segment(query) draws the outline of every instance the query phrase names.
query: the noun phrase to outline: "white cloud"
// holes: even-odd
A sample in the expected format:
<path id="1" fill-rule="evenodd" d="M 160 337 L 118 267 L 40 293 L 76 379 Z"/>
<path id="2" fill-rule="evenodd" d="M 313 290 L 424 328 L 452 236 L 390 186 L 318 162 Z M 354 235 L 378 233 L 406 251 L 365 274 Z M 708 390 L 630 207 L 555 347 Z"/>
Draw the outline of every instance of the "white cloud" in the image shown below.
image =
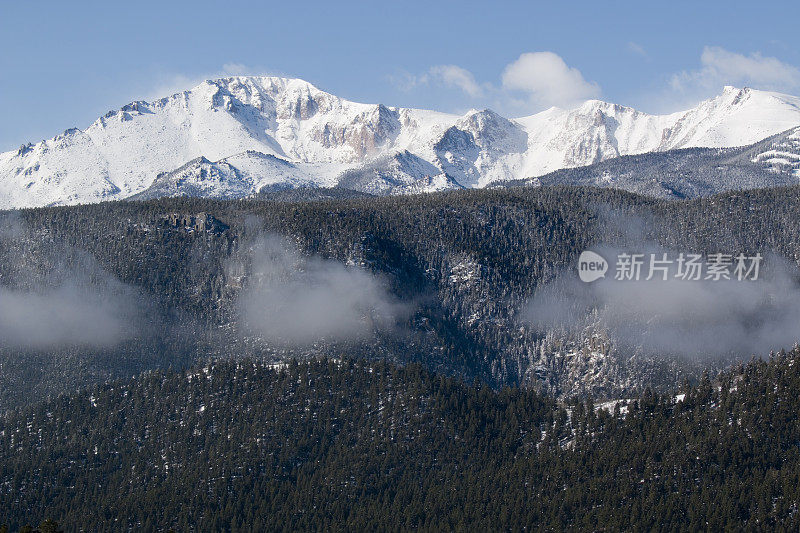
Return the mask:
<path id="1" fill-rule="evenodd" d="M 241 323 L 245 330 L 270 342 L 305 345 L 325 339 L 342 341 L 368 339 L 378 332 L 390 332 L 407 318 L 412 309 L 392 295 L 385 280 L 361 268 L 347 266 L 334 260 L 305 256 L 288 239 L 275 235 L 267 235 L 256 240 L 249 250 L 251 256 L 243 263 L 232 262 L 230 267 L 241 270 L 249 263 L 249 284 L 240 295 L 239 304 Z"/>
<path id="2" fill-rule="evenodd" d="M 639 56 L 645 59 L 649 59 L 649 56 L 646 50 L 639 44 L 635 42 L 631 41 L 627 43 L 628 50 L 634 54 Z"/>
<path id="3" fill-rule="evenodd" d="M 561 57 L 552 52 L 531 52 L 522 54 L 517 60 L 505 67 L 502 77 L 503 88 L 509 91 L 517 91 L 525 93 L 531 104 L 538 106 L 570 106 L 585 100 L 598 97 L 600 93 L 600 87 L 595 83 L 586 81 L 579 70 L 568 66 Z"/>
<path id="4" fill-rule="evenodd" d="M 229 76 L 236 76 L 251 75 L 255 73 L 254 69 L 246 65 L 239 63 L 225 63 L 222 69 L 222 73 Z"/>
<path id="5" fill-rule="evenodd" d="M 411 92 L 419 86 L 421 77 L 413 74 L 405 70 L 399 70 L 394 73 L 385 75 L 385 81 L 392 85 L 403 92 Z"/>
<path id="6" fill-rule="evenodd" d="M 429 68 L 424 74 L 416 75 L 404 71 L 388 76 L 389 81 L 406 93 L 421 87 L 428 87 L 435 85 L 458 89 L 471 98 L 483 97 L 487 91 L 491 90 L 491 84 L 480 85 L 471 72 L 457 65 L 437 65 Z"/>
<path id="7" fill-rule="evenodd" d="M 405 93 L 422 88 L 441 87 L 459 90 L 463 95 L 458 105 L 490 105 L 501 113 L 512 114 L 536 112 L 552 106 L 570 107 L 600 95 L 600 88 L 596 83 L 586 81 L 578 69 L 569 67 L 560 56 L 552 52 L 528 52 L 504 67 L 500 85 L 477 81 L 472 72 L 458 65 L 437 65 L 418 75 L 404 72 L 388 77 L 389 81 Z"/>
<path id="8" fill-rule="evenodd" d="M 484 94 L 484 90 L 476 81 L 472 73 L 465 69 L 456 65 L 440 65 L 429 68 L 429 72 L 430 76 L 441 81 L 445 85 L 458 88 L 471 97 L 479 97 Z"/>
<path id="9" fill-rule="evenodd" d="M 701 68 L 693 71 L 683 71 L 672 76 L 670 82 L 671 88 L 682 93 L 717 90 L 724 85 L 746 85 L 761 89 L 792 92 L 800 88 L 800 69 L 773 57 L 765 57 L 756 51 L 748 56 L 730 51 L 720 47 L 712 47 L 706 46 L 701 55 Z"/>

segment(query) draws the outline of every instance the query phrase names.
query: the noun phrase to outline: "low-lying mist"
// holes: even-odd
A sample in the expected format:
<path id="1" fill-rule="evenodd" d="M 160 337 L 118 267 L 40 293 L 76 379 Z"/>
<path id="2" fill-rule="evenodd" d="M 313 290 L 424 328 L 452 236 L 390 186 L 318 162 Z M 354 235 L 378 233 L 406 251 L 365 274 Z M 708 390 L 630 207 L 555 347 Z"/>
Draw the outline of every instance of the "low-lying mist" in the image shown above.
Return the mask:
<path id="1" fill-rule="evenodd" d="M 5 277 L 0 274 L 0 347 L 28 350 L 42 350 L 70 346 L 105 348 L 133 338 L 139 333 L 151 310 L 151 302 L 137 289 L 123 283 L 102 268 L 92 256 L 79 250 L 66 248 L 53 244 L 42 255 L 28 253 L 23 242 L 28 236 L 27 229 L 17 215 L 7 214 L 2 219 L 0 258 L 7 265 L 15 266 Z"/>
<path id="2" fill-rule="evenodd" d="M 15 348 L 38 349 L 54 348 L 63 345 L 76 345 L 98 347 L 108 347 L 136 336 L 141 311 L 139 302 L 129 294 L 111 294 L 87 288 L 68 282 L 54 289 L 41 292 L 0 289 L 0 344 Z"/>
<path id="3" fill-rule="evenodd" d="M 609 261 L 609 269 L 605 277 L 591 283 L 580 282 L 575 270 L 565 272 L 556 280 L 539 288 L 520 314 L 523 320 L 540 332 L 554 328 L 572 329 L 592 326 L 603 330 L 620 345 L 654 355 L 676 355 L 698 358 L 763 355 L 772 350 L 791 347 L 800 341 L 800 287 L 797 268 L 777 256 L 771 255 L 765 259 L 759 280 L 706 280 L 690 281 L 671 278 L 665 281 L 655 277 L 652 281 L 615 280 L 613 261 Z M 605 249 L 601 254 L 607 259 L 615 258 L 619 250 Z"/>
<path id="4" fill-rule="evenodd" d="M 378 332 L 391 332 L 410 313 L 410 307 L 392 295 L 383 279 L 361 268 L 347 266 L 340 262 L 319 257 L 304 256 L 293 244 L 281 236 L 267 235 L 256 239 L 249 249 L 249 269 L 248 280 L 239 297 L 238 306 L 241 324 L 244 331 L 272 343 L 296 345 L 305 345 L 320 341 L 368 340 Z"/>

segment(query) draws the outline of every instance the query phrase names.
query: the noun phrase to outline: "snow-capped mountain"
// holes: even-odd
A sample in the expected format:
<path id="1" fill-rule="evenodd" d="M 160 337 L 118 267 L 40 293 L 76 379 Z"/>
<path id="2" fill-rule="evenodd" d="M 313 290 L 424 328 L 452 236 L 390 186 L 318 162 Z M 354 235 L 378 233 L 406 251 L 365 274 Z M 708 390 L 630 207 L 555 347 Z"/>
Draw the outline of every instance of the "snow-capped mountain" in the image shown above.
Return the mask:
<path id="1" fill-rule="evenodd" d="M 221 198 L 238 198 L 245 197 L 259 191 L 275 188 L 315 187 L 315 182 L 309 177 L 304 175 L 303 169 L 281 158 L 255 151 L 247 151 L 213 162 L 202 156 L 192 160 L 175 170 L 158 174 L 152 184 L 142 192 L 133 196 L 138 199 L 145 199 L 174 196 L 210 197 Z"/>
<path id="2" fill-rule="evenodd" d="M 691 198 L 709 195 L 727 191 L 800 184 L 800 126 L 747 146 L 735 148 L 700 148 L 678 149 L 625 156 L 605 160 L 586 166 L 560 169 L 541 176 L 519 180 L 492 182 L 491 187 L 575 185 L 618 188 L 652 197 L 667 198 Z"/>
<path id="3" fill-rule="evenodd" d="M 86 203 L 109 199 L 179 195 L 243 197 L 271 188 L 340 186 L 378 194 L 434 191 L 449 188 L 486 186 L 492 182 L 540 176 L 558 169 L 583 166 L 619 156 L 690 147 L 726 147 L 747 145 L 800 124 L 800 98 L 776 93 L 728 87 L 721 94 L 687 111 L 663 116 L 645 114 L 630 108 L 594 100 L 570 110 L 553 108 L 525 118 L 507 119 L 489 110 L 471 111 L 462 116 L 430 111 L 350 102 L 318 89 L 304 80 L 273 77 L 232 77 L 206 81 L 192 89 L 152 102 L 137 101 L 102 116 L 85 130 L 71 129 L 51 139 L 0 154 L 0 208 Z"/>

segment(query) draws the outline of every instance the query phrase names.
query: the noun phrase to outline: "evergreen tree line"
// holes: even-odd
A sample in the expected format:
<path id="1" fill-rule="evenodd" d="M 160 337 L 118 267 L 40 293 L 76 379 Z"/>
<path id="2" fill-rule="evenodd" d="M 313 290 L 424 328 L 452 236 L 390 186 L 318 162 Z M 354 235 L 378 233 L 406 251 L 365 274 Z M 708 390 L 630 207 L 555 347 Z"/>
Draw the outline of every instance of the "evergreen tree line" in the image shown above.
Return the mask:
<path id="1" fill-rule="evenodd" d="M 76 345 L 47 348 L 0 346 L 0 410 L 32 402 L 117 377 L 132 376 L 149 369 L 186 366 L 210 356 L 246 356 L 272 361 L 346 353 L 369 358 L 387 358 L 398 363 L 419 362 L 434 371 L 480 380 L 495 387 L 522 385 L 562 398 L 577 394 L 611 397 L 640 393 L 647 385 L 663 390 L 698 376 L 703 367 L 690 361 L 642 357 L 621 347 L 607 359 L 596 381 L 577 380 L 587 362 L 580 357 L 566 357 L 564 333 L 535 331 L 519 322 L 519 311 L 537 288 L 572 268 L 580 251 L 599 244 L 628 247 L 651 241 L 681 251 L 775 253 L 796 264 L 800 256 L 799 187 L 734 192 L 690 201 L 661 201 L 616 190 L 559 186 L 553 187 L 462 191 L 438 194 L 379 198 L 339 198 L 310 201 L 167 199 L 26 210 L 0 214 L 0 286 L 27 291 L 53 282 L 53 273 L 93 260 L 108 275 L 142 292 L 152 304 L 144 335 L 102 349 Z M 303 252 L 358 265 L 386 278 L 395 297 L 415 304 L 415 313 L 401 326 L 402 336 L 379 334 L 376 341 L 338 346 L 331 342 L 301 349 L 271 346 L 245 338 L 236 330 L 236 299 L 248 282 L 246 270 L 241 280 L 229 266 L 247 263 L 248 248 L 263 234 L 287 235 Z M 201 230 L 169 223 L 171 215 L 192 216 L 203 213 L 212 215 L 223 226 Z"/>
<path id="2" fill-rule="evenodd" d="M 575 399 L 562 405 L 534 391 L 515 387 L 498 389 L 428 372 L 422 365 L 324 359 L 275 366 L 252 360 L 215 361 L 183 371 L 150 371 L 130 381 L 115 381 L 9 413 L 0 421 L 0 520 L 13 530 L 48 518 L 70 531 L 129 530 L 231 531 L 294 530 L 526 530 L 795 531 L 800 527 L 800 395 L 800 349 L 736 367 L 712 380 L 706 373 L 695 385 L 685 384 L 678 394 L 646 390 L 633 400 L 599 407 L 590 399 Z"/>

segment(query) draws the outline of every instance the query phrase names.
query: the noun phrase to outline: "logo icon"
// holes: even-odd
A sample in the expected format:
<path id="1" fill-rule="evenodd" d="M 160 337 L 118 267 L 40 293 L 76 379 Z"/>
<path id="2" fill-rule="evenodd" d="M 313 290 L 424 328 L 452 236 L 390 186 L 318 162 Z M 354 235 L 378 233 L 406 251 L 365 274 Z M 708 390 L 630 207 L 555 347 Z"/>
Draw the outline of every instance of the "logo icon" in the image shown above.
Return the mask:
<path id="1" fill-rule="evenodd" d="M 587 250 L 580 253 L 578 265 L 578 271 L 581 281 L 589 283 L 603 277 L 608 269 L 608 263 L 601 255 L 591 251 Z"/>

